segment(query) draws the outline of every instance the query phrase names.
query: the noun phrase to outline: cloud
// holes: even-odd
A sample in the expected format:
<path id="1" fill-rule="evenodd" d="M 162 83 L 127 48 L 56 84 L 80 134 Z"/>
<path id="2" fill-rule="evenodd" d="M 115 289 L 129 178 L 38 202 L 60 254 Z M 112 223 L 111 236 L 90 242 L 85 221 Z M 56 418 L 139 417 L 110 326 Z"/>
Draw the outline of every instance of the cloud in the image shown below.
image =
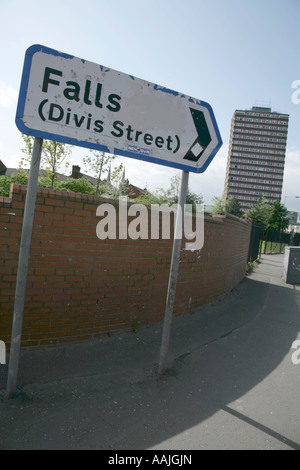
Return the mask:
<path id="1" fill-rule="evenodd" d="M 286 164 L 299 166 L 298 167 L 300 168 L 300 149 L 295 148 L 291 149 L 287 149 L 286 158 Z"/>
<path id="2" fill-rule="evenodd" d="M 299 187 L 300 165 L 300 149 L 295 149 L 291 150 L 287 150 L 286 158 L 285 162 L 284 179 L 288 179 L 288 182 L 291 179 L 297 178 L 298 182 L 298 187 Z"/>
<path id="3" fill-rule="evenodd" d="M 300 196 L 299 182 L 300 180 L 300 149 L 293 148 L 291 149 L 287 149 L 285 164 L 284 176 L 282 194 L 282 200 L 283 202 L 287 196 L 286 203 L 289 210 L 300 211 L 299 203 L 299 199 L 296 199 L 295 196 Z"/>
<path id="4" fill-rule="evenodd" d="M 9 108 L 16 105 L 18 94 L 18 93 L 14 88 L 10 86 L 5 84 L 4 82 L 0 80 L 0 107 L 3 108 Z"/>

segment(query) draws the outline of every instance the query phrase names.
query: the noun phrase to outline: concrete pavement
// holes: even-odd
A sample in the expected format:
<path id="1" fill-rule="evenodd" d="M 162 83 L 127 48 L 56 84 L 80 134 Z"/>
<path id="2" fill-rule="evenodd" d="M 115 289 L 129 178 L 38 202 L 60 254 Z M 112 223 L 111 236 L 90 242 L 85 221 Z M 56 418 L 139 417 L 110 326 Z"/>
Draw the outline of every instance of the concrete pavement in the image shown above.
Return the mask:
<path id="1" fill-rule="evenodd" d="M 21 355 L 18 393 L 14 399 L 5 399 L 7 367 L 0 364 L 0 449 L 55 449 L 160 450 L 227 449 L 300 449 L 300 409 L 299 404 L 300 366 L 292 363 L 292 344 L 300 335 L 300 286 L 287 285 L 282 278 L 283 255 L 266 255 L 251 274 L 225 298 L 192 314 L 173 319 L 170 349 L 170 369 L 162 376 L 156 375 L 162 330 L 162 324 L 147 328 L 106 338 L 93 342 L 49 348 L 39 351 L 23 351 Z"/>

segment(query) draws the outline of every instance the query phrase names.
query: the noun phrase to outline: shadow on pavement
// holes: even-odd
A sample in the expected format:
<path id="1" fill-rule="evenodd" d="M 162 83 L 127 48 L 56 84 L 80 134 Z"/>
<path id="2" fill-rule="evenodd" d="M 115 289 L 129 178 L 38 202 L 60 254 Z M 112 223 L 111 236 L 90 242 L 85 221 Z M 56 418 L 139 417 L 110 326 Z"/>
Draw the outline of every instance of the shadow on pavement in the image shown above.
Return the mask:
<path id="1" fill-rule="evenodd" d="M 293 449 L 300 449 L 299 415 L 296 392 L 291 392 L 300 373 L 291 361 L 291 345 L 297 337 L 300 325 L 299 309 L 300 303 L 300 291 L 281 282 L 278 272 L 282 257 L 264 257 L 262 265 L 223 300 L 184 317 L 173 318 L 170 352 L 173 358 L 172 366 L 163 376 L 157 376 L 156 371 L 162 330 L 161 325 L 101 341 L 90 347 L 86 344 L 48 351 L 24 353 L 20 392 L 16 398 L 9 400 L 1 398 L 0 448 L 5 449 L 127 449 L 134 450 L 154 448 L 186 449 L 251 447 L 252 434 L 255 448 L 255 432 L 263 440 L 267 437 Z M 245 442 L 234 442 L 238 437 L 240 427 L 245 433 Z M 287 395 L 290 391 L 292 396 L 287 406 Z"/>

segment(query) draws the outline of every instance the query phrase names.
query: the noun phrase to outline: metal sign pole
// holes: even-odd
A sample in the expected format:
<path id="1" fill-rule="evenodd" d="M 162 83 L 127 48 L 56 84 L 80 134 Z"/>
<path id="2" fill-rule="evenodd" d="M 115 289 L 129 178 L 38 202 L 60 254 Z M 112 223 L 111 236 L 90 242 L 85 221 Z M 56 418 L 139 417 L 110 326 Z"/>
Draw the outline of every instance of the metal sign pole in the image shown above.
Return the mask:
<path id="1" fill-rule="evenodd" d="M 173 310 L 176 289 L 180 255 L 180 251 L 182 240 L 182 233 L 184 209 L 188 187 L 189 171 L 182 171 L 177 214 L 176 217 L 171 263 L 170 270 L 166 304 L 161 345 L 159 365 L 158 373 L 161 374 L 167 366 L 167 359 Z M 179 231 L 181 232 L 179 237 Z"/>
<path id="2" fill-rule="evenodd" d="M 30 250 L 34 215 L 40 163 L 43 143 L 43 139 L 35 137 L 34 142 L 27 192 L 23 221 L 18 267 L 15 297 L 14 312 L 9 359 L 7 389 L 7 395 L 9 396 L 16 391 L 18 373 L 20 349 L 21 339 L 26 288 L 27 275 Z"/>

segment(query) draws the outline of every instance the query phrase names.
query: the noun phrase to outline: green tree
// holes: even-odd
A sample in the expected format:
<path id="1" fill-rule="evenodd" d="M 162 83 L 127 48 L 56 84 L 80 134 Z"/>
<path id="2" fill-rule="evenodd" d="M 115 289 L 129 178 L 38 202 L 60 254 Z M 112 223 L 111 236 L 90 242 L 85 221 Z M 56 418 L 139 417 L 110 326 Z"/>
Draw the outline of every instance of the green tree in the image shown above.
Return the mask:
<path id="1" fill-rule="evenodd" d="M 69 166 L 69 162 L 65 160 L 70 155 L 72 147 L 66 144 L 61 143 L 50 140 L 43 140 L 42 154 L 41 159 L 41 169 L 44 169 L 45 175 L 51 179 L 51 188 L 55 187 L 54 186 L 54 182 L 57 178 L 58 169 L 59 170 L 63 164 L 65 169 Z M 26 166 L 29 169 L 31 161 L 34 139 L 32 136 L 22 134 L 22 136 L 25 146 L 22 150 L 24 154 L 19 163 L 19 167 L 20 171 L 24 170 Z"/>
<path id="2" fill-rule="evenodd" d="M 90 149 L 90 154 L 83 158 L 84 163 L 95 178 L 97 178 L 96 195 L 98 195 L 101 181 L 102 174 L 105 172 L 110 171 L 111 166 L 112 162 L 118 157 L 116 155 L 112 155 L 104 152 L 101 152 Z M 113 181 L 117 180 L 119 178 L 120 174 L 123 169 L 123 165 L 122 163 L 112 171 L 114 172 L 109 179 Z"/>
<path id="3" fill-rule="evenodd" d="M 200 205 L 204 203 L 202 195 L 194 193 L 195 192 L 190 191 L 190 190 L 188 187 L 186 199 L 186 204 L 191 204 L 194 210 L 196 206 L 196 204 Z"/>
<path id="4" fill-rule="evenodd" d="M 267 228 L 270 229 L 280 230 L 284 230 L 289 227 L 288 211 L 286 207 L 282 204 L 281 205 L 280 200 L 278 200 L 273 203 L 268 221 Z"/>
<path id="5" fill-rule="evenodd" d="M 178 203 L 178 199 L 180 184 L 180 179 L 179 175 L 178 175 L 171 177 L 169 188 L 165 189 L 160 187 L 155 190 L 153 194 L 155 195 L 160 202 L 160 204 L 164 204 L 171 205 L 176 204 Z"/>
<path id="6" fill-rule="evenodd" d="M 214 216 L 219 212 L 226 212 L 226 200 L 225 195 L 224 195 L 220 197 L 214 196 L 213 198 L 213 202 L 211 210 L 211 214 Z"/>
<path id="7" fill-rule="evenodd" d="M 29 169 L 30 167 L 32 155 L 34 139 L 33 137 L 23 134 L 22 135 L 23 140 L 25 147 L 26 148 L 21 149 L 22 153 L 24 154 L 21 158 L 19 162 L 19 171 L 23 171 L 25 169 Z"/>
<path id="8" fill-rule="evenodd" d="M 211 211 L 211 213 L 214 217 L 217 213 L 218 212 L 222 212 L 234 215 L 238 217 L 242 217 L 243 213 L 239 202 L 235 197 L 233 197 L 226 199 L 226 195 L 224 195 L 220 197 L 214 197 L 213 199 L 213 203 Z"/>
<path id="9" fill-rule="evenodd" d="M 49 140 L 44 140 L 43 145 L 44 168 L 52 183 L 51 186 L 53 189 L 54 182 L 58 175 L 57 174 L 62 165 L 66 168 L 69 166 L 69 162 L 65 160 L 67 159 L 71 152 L 71 147 L 66 145 L 62 143 Z"/>
<path id="10" fill-rule="evenodd" d="M 165 204 L 170 206 L 178 203 L 180 184 L 180 175 L 176 175 L 171 178 L 169 188 L 165 189 L 161 188 L 157 188 L 153 193 L 153 197 L 157 199 L 159 204 Z M 191 204 L 194 211 L 196 204 L 203 204 L 203 200 L 202 195 L 197 194 L 193 192 L 188 188 L 187 193 L 186 200 L 186 204 Z"/>
<path id="11" fill-rule="evenodd" d="M 125 173 L 124 164 L 120 163 L 118 166 L 114 167 L 112 171 L 110 171 L 110 183 L 118 188 L 122 191 L 125 187 L 125 186 L 129 184 L 128 180 L 125 179 Z"/>
<path id="12" fill-rule="evenodd" d="M 235 197 L 230 197 L 232 198 L 227 199 L 225 207 L 226 207 L 226 212 L 230 214 L 234 215 L 238 217 L 242 217 L 243 213 L 240 203 Z"/>
<path id="13" fill-rule="evenodd" d="M 260 224 L 267 228 L 272 209 L 272 206 L 266 203 L 264 195 L 259 199 L 258 203 L 248 210 L 244 215 L 246 217 L 252 220 L 252 221 Z"/>

